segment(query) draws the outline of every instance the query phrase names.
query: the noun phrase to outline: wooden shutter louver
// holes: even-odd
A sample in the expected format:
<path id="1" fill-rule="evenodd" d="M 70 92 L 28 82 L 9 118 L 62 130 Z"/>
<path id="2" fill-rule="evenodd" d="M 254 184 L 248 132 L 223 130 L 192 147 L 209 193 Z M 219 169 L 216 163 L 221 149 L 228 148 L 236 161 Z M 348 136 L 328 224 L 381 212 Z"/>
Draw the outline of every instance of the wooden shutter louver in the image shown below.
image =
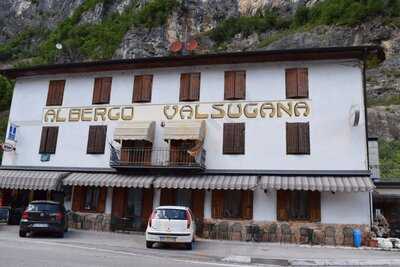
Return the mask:
<path id="1" fill-rule="evenodd" d="M 127 190 L 126 188 L 115 187 L 114 189 L 113 187 L 112 202 L 112 216 L 114 216 L 118 218 L 120 218 L 124 217 L 125 206 L 125 202 L 126 198 Z"/>
<path id="2" fill-rule="evenodd" d="M 225 100 L 234 100 L 245 99 L 246 85 L 246 72 L 244 71 L 226 71 L 225 73 L 224 88 L 224 96 Z"/>
<path id="3" fill-rule="evenodd" d="M 153 75 L 136 75 L 134 79 L 133 101 L 134 102 L 139 102 L 137 103 L 144 102 L 151 102 L 152 87 Z"/>
<path id="4" fill-rule="evenodd" d="M 87 148 L 87 153 L 90 154 L 103 154 L 105 149 L 106 136 L 107 132 L 107 126 L 90 126 L 89 129 L 88 141 Z"/>
<path id="5" fill-rule="evenodd" d="M 217 219 L 223 218 L 223 211 L 224 195 L 224 191 L 222 190 L 213 190 L 212 193 L 212 218 Z"/>
<path id="6" fill-rule="evenodd" d="M 112 81 L 112 77 L 102 77 L 100 78 L 95 78 L 93 93 L 93 98 L 92 103 L 95 104 L 109 104 L 110 100 L 111 89 Z"/>
<path id="7" fill-rule="evenodd" d="M 251 220 L 253 217 L 253 191 L 249 190 L 244 190 L 246 191 L 242 191 L 242 218 L 246 220 Z"/>
<path id="8" fill-rule="evenodd" d="M 63 101 L 64 90 L 65 86 L 65 80 L 51 80 L 49 83 L 48 93 L 47 97 L 46 106 L 61 106 Z"/>
<path id="9" fill-rule="evenodd" d="M 190 90 L 189 97 L 191 101 L 199 101 L 200 92 L 200 88 L 201 74 L 199 73 L 191 73 L 190 84 Z"/>
<path id="10" fill-rule="evenodd" d="M 204 217 L 204 207 L 205 191 L 203 190 L 192 190 L 192 210 L 194 215 L 196 219 L 203 219 Z"/>
<path id="11" fill-rule="evenodd" d="M 102 187 L 98 190 L 100 190 L 99 194 L 99 198 L 96 211 L 98 213 L 104 213 L 105 209 L 106 200 L 107 194 L 107 189 L 106 187 Z"/>
<path id="12" fill-rule="evenodd" d="M 191 98 L 189 97 L 190 91 L 190 73 L 183 73 L 182 75 L 181 73 L 180 86 L 180 101 L 187 101 Z"/>
<path id="13" fill-rule="evenodd" d="M 286 79 L 286 98 L 308 98 L 308 69 L 306 68 L 296 68 L 292 69 L 286 69 L 285 73 Z"/>
<path id="14" fill-rule="evenodd" d="M 287 154 L 297 154 L 298 152 L 298 128 L 296 123 L 286 123 L 286 142 Z"/>
<path id="15" fill-rule="evenodd" d="M 288 221 L 289 219 L 288 204 L 289 206 L 289 195 L 287 191 L 282 190 L 278 190 L 277 193 L 277 220 L 280 221 Z"/>
<path id="16" fill-rule="evenodd" d="M 301 154 L 310 154 L 310 142 L 309 127 L 309 123 L 299 123 L 297 124 L 298 128 L 298 136 L 299 144 L 298 153 Z"/>
<path id="17" fill-rule="evenodd" d="M 180 90 L 180 101 L 197 101 L 199 100 L 200 90 L 200 73 L 182 73 L 181 75 Z"/>
<path id="18" fill-rule="evenodd" d="M 58 127 L 43 127 L 42 129 L 40 145 L 39 152 L 41 154 L 55 154 L 56 150 L 58 135 Z"/>
<path id="19" fill-rule="evenodd" d="M 245 154 L 245 123 L 224 123 L 223 134 L 223 154 Z"/>
<path id="20" fill-rule="evenodd" d="M 315 222 L 320 222 L 321 220 L 321 193 L 318 191 L 309 191 L 309 195 L 310 215 L 310 221 Z"/>
<path id="21" fill-rule="evenodd" d="M 84 187 L 78 186 L 74 186 L 73 189 L 73 193 L 72 202 L 73 200 L 72 206 L 72 210 L 78 212 L 82 210 L 84 203 L 84 196 L 85 192 Z"/>

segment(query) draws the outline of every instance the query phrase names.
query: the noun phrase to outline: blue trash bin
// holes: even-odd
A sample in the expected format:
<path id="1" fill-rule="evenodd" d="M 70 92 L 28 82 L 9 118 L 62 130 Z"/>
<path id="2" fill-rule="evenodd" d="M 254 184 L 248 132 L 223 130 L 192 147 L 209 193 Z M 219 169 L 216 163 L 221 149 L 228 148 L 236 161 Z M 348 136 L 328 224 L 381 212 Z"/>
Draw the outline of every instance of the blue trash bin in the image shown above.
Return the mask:
<path id="1" fill-rule="evenodd" d="M 360 229 L 353 229 L 353 237 L 354 245 L 356 248 L 361 247 L 362 239 L 362 233 Z"/>

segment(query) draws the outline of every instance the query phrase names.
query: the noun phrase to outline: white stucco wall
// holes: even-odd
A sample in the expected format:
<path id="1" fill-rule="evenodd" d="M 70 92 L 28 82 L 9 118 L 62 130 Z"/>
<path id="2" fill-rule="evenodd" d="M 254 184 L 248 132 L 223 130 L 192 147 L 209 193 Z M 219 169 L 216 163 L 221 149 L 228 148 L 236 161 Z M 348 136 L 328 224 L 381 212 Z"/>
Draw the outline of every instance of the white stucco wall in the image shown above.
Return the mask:
<path id="1" fill-rule="evenodd" d="M 163 128 L 159 125 L 163 117 L 154 117 L 160 113 L 161 104 L 174 104 L 179 102 L 180 72 L 201 71 L 201 79 L 200 102 L 224 103 L 224 70 L 246 69 L 246 101 L 285 101 L 285 68 L 298 67 L 307 67 L 309 72 L 309 100 L 312 113 L 306 118 L 272 118 L 208 119 L 206 123 L 207 133 L 204 146 L 207 151 L 206 165 L 208 169 L 294 170 L 366 170 L 367 166 L 364 109 L 362 97 L 362 75 L 360 67 L 357 62 L 296 62 L 192 67 L 173 69 L 161 69 L 155 70 L 48 76 L 17 79 L 9 120 L 17 124 L 17 151 L 5 153 L 3 159 L 3 165 L 33 166 L 82 167 L 109 167 L 109 149 L 107 145 L 105 155 L 90 155 L 86 154 L 89 125 L 107 124 L 107 139 L 111 142 L 117 122 L 66 122 L 60 124 L 56 155 L 52 155 L 49 162 L 41 162 L 38 154 L 42 124 L 42 113 L 46 102 L 49 79 L 66 79 L 63 107 L 76 107 L 91 106 L 94 78 L 104 76 L 113 76 L 110 105 L 131 105 L 134 74 L 149 73 L 154 74 L 152 97 L 152 102 L 143 104 L 142 114 L 135 114 L 135 119 L 148 120 L 156 120 L 156 131 L 154 147 L 168 146 L 162 139 Z M 286 121 L 310 121 L 311 155 L 286 155 L 285 125 Z M 246 121 L 245 155 L 222 155 L 222 134 L 223 122 Z M 356 128 L 350 125 L 350 110 L 352 106 L 359 106 L 361 113 L 360 123 Z"/>
<path id="2" fill-rule="evenodd" d="M 370 217 L 369 192 L 364 192 L 344 193 L 336 192 L 334 195 L 330 192 L 324 192 L 321 196 L 321 222 L 324 223 L 351 224 L 370 224 Z"/>

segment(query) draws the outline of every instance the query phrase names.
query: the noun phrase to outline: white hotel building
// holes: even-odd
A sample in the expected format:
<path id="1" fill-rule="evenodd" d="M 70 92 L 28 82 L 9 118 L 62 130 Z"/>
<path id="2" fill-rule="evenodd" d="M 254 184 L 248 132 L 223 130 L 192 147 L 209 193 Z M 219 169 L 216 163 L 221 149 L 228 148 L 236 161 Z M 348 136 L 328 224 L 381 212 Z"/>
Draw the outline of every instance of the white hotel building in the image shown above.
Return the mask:
<path id="1" fill-rule="evenodd" d="M 142 230 L 153 208 L 164 204 L 191 206 L 198 222 L 198 234 L 208 238 L 334 244 L 351 244 L 351 228 L 359 228 L 367 233 L 371 218 L 370 192 L 373 188 L 368 168 L 368 152 L 366 130 L 365 81 L 364 69 L 366 57 L 372 55 L 382 59 L 382 50 L 376 47 L 347 47 L 164 57 L 56 65 L 4 70 L 3 74 L 16 80 L 9 120 L 11 128 L 16 127 L 16 140 L 6 140 L 8 147 L 16 147 L 4 153 L 0 175 L 1 198 L 3 205 L 25 205 L 28 200 L 46 198 L 65 199 L 65 205 L 72 210 L 71 227 L 107 230 Z"/>

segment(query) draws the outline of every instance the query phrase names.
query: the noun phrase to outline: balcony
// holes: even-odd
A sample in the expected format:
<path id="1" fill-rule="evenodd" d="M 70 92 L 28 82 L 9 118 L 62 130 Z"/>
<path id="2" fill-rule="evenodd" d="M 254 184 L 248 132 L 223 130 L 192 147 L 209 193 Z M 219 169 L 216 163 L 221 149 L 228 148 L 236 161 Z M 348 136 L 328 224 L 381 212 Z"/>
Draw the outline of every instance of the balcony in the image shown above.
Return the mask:
<path id="1" fill-rule="evenodd" d="M 110 166 L 117 169 L 151 169 L 155 168 L 168 169 L 186 169 L 202 171 L 205 169 L 205 164 L 206 152 L 203 148 L 195 153 L 189 153 L 187 149 L 154 148 L 122 148 L 118 149 L 112 146 L 111 148 Z"/>

